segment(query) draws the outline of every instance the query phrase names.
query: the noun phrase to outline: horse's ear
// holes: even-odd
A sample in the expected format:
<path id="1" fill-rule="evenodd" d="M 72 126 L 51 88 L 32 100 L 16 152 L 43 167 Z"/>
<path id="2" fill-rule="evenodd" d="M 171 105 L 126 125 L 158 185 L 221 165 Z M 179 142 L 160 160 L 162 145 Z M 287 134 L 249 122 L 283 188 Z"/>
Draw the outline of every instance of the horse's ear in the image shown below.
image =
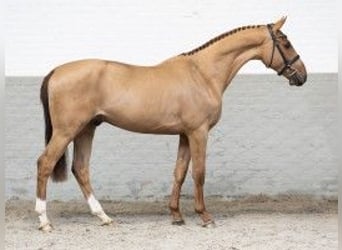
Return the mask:
<path id="1" fill-rule="evenodd" d="M 281 19 L 276 22 L 275 23 L 273 26 L 273 31 L 276 31 L 281 29 L 281 28 L 284 24 L 286 22 L 287 16 L 283 16 Z"/>

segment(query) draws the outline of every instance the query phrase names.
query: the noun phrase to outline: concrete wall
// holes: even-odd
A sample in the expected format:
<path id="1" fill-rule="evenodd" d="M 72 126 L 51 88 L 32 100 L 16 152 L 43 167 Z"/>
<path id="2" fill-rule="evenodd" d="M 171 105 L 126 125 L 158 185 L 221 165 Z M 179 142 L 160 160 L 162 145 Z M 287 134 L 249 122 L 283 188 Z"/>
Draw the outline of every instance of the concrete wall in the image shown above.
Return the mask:
<path id="1" fill-rule="evenodd" d="M 224 96 L 224 105 L 221 121 L 211 132 L 208 147 L 207 169 L 205 190 L 207 195 L 216 195 L 226 197 L 263 193 L 270 194 L 293 192 L 321 195 L 337 195 L 337 156 L 334 143 L 337 126 L 337 74 L 311 74 L 306 84 L 302 88 L 290 87 L 284 79 L 273 75 L 239 75 L 229 87 Z M 91 176 L 93 185 L 98 197 L 104 199 L 136 199 L 160 198 L 170 194 L 173 170 L 178 141 L 177 136 L 144 135 L 127 132 L 108 125 L 101 125 L 97 130 L 91 162 Z M 27 78 L 17 77 L 8 77 L 6 84 L 6 197 L 35 198 L 36 160 L 43 148 L 43 115 L 39 99 L 40 77 Z M 74 178 L 69 170 L 69 181 L 62 184 L 48 184 L 48 199 L 62 199 L 83 198 Z M 192 194 L 192 180 L 189 174 L 183 188 L 183 194 Z"/>

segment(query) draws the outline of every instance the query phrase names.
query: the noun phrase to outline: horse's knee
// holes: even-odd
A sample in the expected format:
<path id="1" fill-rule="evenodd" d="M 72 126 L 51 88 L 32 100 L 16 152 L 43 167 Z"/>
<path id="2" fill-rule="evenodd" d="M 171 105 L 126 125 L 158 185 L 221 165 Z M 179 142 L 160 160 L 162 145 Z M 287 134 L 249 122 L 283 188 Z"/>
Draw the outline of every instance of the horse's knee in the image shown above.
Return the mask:
<path id="1" fill-rule="evenodd" d="M 200 185 L 204 185 L 205 181 L 205 170 L 203 169 L 194 169 L 192 173 L 192 176 L 195 182 L 195 184 Z"/>

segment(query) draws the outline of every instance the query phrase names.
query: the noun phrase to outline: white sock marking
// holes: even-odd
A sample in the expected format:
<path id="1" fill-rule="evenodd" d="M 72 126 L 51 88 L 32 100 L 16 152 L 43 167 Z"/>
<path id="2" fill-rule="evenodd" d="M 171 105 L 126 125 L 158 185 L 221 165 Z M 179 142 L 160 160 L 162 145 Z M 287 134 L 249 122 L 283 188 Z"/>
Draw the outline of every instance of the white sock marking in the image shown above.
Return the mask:
<path id="1" fill-rule="evenodd" d="M 47 216 L 46 211 L 46 202 L 47 201 L 36 198 L 36 202 L 35 211 L 39 214 L 40 228 L 41 228 L 45 226 L 50 224 L 50 223 Z"/>
<path id="2" fill-rule="evenodd" d="M 92 213 L 94 214 L 98 214 L 103 213 L 103 209 L 100 203 L 96 199 L 92 193 L 88 198 L 87 202 L 88 202 L 90 208 Z"/>
<path id="3" fill-rule="evenodd" d="M 40 214 L 45 213 L 46 211 L 46 201 L 44 200 L 42 200 L 38 198 L 36 198 L 36 202 L 35 211 Z"/>
<path id="4" fill-rule="evenodd" d="M 88 202 L 90 208 L 92 213 L 93 214 L 97 216 L 102 220 L 103 224 L 108 224 L 112 223 L 112 219 L 106 215 L 100 203 L 96 199 L 92 193 L 88 198 L 87 202 Z"/>

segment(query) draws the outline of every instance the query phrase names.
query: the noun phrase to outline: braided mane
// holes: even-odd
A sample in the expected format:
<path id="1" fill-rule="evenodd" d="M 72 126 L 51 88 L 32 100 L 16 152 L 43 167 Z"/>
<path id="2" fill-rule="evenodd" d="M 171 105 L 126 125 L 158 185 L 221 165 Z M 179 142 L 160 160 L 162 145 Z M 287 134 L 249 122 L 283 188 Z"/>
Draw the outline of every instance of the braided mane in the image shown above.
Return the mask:
<path id="1" fill-rule="evenodd" d="M 248 29 L 252 29 L 261 27 L 261 25 L 250 25 L 246 26 L 243 26 L 224 33 L 210 40 L 199 47 L 196 48 L 188 52 L 186 52 L 179 55 L 181 56 L 189 56 L 194 54 L 204 49 L 221 40 L 227 37 L 240 31 Z"/>

